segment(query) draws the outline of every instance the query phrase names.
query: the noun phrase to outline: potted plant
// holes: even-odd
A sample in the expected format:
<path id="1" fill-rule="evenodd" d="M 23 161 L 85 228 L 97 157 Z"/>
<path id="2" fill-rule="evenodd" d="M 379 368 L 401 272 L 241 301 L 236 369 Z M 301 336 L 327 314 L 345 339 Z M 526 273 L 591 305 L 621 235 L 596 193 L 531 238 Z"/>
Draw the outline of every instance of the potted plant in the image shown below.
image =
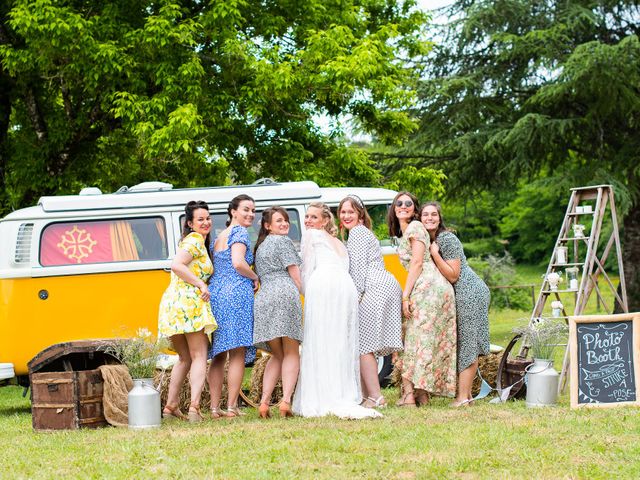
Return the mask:
<path id="1" fill-rule="evenodd" d="M 524 343 L 529 347 L 529 351 L 535 362 L 528 367 L 526 375 L 527 387 L 526 403 L 528 407 L 548 406 L 557 404 L 559 373 L 553 368 L 553 354 L 558 344 L 562 339 L 566 339 L 567 329 L 566 324 L 557 320 L 541 317 L 532 319 L 527 326 L 514 329 L 514 333 L 522 334 Z"/>
<path id="2" fill-rule="evenodd" d="M 133 380 L 134 386 L 128 396 L 128 415 L 130 428 L 148 428 L 161 426 L 161 409 L 160 394 L 154 386 L 153 379 L 155 373 L 157 357 L 167 345 L 165 339 L 156 339 L 148 329 L 140 328 L 135 337 L 118 339 L 111 342 L 105 351 L 125 365 L 126 365 Z"/>

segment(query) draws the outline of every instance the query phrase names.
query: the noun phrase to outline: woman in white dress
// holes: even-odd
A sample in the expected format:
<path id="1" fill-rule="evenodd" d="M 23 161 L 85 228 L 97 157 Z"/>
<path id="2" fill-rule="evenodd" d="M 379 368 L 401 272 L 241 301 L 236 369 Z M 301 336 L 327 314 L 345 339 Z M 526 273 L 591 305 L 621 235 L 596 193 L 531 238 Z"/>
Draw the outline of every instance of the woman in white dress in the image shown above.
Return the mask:
<path id="1" fill-rule="evenodd" d="M 382 416 L 379 412 L 359 405 L 362 399 L 360 387 L 358 328 L 358 294 L 348 271 L 348 254 L 346 248 L 335 236 L 337 231 L 330 209 L 323 203 L 311 203 L 305 216 L 306 231 L 302 243 L 302 281 L 305 298 L 304 307 L 304 342 L 302 348 L 299 378 L 293 404 L 294 413 L 306 417 L 317 417 L 331 414 L 344 418 L 361 418 Z"/>

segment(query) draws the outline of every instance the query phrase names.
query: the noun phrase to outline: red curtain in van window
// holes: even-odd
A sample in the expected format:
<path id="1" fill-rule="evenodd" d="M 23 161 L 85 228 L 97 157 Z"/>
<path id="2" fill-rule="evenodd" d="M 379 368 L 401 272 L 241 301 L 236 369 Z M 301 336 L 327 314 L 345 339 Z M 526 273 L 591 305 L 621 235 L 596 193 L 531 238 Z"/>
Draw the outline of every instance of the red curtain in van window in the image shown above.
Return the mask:
<path id="1" fill-rule="evenodd" d="M 114 260 L 110 232 L 110 222 L 89 222 L 85 223 L 63 224 L 49 226 L 42 236 L 40 261 L 43 266 L 109 262 Z"/>

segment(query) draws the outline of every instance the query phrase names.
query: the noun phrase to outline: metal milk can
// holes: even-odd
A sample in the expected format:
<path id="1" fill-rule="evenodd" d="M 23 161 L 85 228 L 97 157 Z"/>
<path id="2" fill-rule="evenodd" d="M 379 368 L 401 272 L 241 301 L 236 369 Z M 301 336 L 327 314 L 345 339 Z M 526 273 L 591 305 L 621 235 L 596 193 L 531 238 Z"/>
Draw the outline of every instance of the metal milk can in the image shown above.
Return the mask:
<path id="1" fill-rule="evenodd" d="M 129 428 L 139 429 L 160 427 L 161 423 L 161 403 L 160 394 L 154 386 L 152 377 L 145 379 L 133 379 L 134 386 L 128 395 L 128 420 Z"/>
<path id="2" fill-rule="evenodd" d="M 527 368 L 526 379 L 527 383 L 526 398 L 526 403 L 527 407 L 539 407 L 555 405 L 557 401 L 558 393 L 559 374 L 553 367 L 553 361 L 544 359 L 534 359 L 534 363 Z"/>

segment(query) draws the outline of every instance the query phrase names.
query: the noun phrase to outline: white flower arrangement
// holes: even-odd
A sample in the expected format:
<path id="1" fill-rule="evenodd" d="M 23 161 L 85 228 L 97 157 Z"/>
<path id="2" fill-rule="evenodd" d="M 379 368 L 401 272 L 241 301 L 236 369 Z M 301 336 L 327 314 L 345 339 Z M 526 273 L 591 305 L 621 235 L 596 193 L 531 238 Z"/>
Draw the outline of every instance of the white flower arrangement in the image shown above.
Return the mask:
<path id="1" fill-rule="evenodd" d="M 135 338 L 120 338 L 111 342 L 107 348 L 106 352 L 128 367 L 130 374 L 134 379 L 143 378 L 153 378 L 156 368 L 156 360 L 161 351 L 168 346 L 167 340 L 163 338 L 156 339 L 150 330 L 146 328 L 138 328 Z"/>
<path id="2" fill-rule="evenodd" d="M 555 309 L 555 308 L 560 309 L 564 308 L 563 307 L 563 305 L 561 301 L 557 300 L 551 302 L 551 307 Z"/>
<path id="3" fill-rule="evenodd" d="M 556 272 L 550 272 L 546 277 L 547 282 L 548 282 L 551 289 L 552 290 L 557 290 L 558 284 L 562 282 L 562 276 Z"/>
<path id="4" fill-rule="evenodd" d="M 556 347 L 560 341 L 564 340 L 568 329 L 565 323 L 556 320 L 539 317 L 531 320 L 527 326 L 514 329 L 514 333 L 521 334 L 525 345 L 529 346 L 529 351 L 533 358 L 553 360 L 553 354 Z"/>
<path id="5" fill-rule="evenodd" d="M 575 239 L 576 238 L 583 238 L 584 236 L 585 225 L 581 224 L 574 224 L 572 227 Z"/>

